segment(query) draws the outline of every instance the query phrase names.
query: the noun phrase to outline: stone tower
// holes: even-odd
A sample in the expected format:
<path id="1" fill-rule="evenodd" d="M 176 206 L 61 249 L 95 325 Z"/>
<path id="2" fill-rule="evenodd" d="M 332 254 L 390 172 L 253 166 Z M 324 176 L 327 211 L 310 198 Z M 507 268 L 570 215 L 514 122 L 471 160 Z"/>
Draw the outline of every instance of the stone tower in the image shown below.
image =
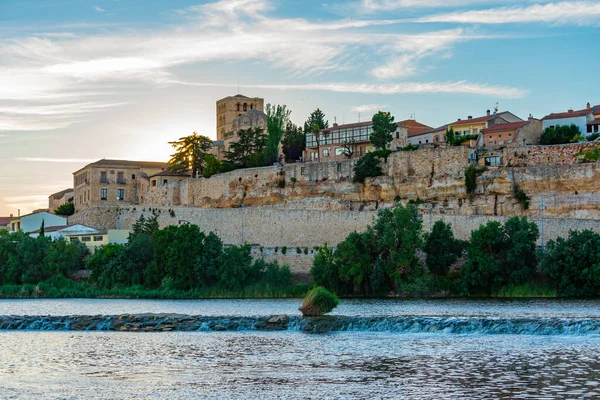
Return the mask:
<path id="1" fill-rule="evenodd" d="M 218 141 L 224 141 L 232 137 L 234 133 L 232 129 L 232 125 L 233 119 L 242 115 L 248 111 L 253 110 L 264 111 L 264 99 L 257 97 L 252 98 L 239 94 L 227 97 L 216 101 L 216 114 L 217 122 L 216 126 L 217 132 L 216 136 Z"/>

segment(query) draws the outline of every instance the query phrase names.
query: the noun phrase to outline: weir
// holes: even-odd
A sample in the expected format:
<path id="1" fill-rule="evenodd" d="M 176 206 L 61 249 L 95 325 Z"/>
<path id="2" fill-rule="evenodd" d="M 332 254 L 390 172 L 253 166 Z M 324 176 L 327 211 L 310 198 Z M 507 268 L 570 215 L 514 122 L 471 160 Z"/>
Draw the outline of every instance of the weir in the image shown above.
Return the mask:
<path id="1" fill-rule="evenodd" d="M 210 316 L 167 314 L 127 314 L 117 315 L 25 316 L 0 316 L 0 330 L 59 331 L 110 331 L 133 332 L 161 332 L 178 331 L 182 332 L 241 331 L 282 331 L 316 333 L 343 332 L 379 332 L 403 334 L 414 333 L 476 335 L 565 335 L 580 336 L 600 334 L 600 318 L 513 318 L 418 316 L 377 316 L 371 317 L 349 316 L 330 316 L 303 318 L 299 316 L 278 315 L 270 316 Z"/>

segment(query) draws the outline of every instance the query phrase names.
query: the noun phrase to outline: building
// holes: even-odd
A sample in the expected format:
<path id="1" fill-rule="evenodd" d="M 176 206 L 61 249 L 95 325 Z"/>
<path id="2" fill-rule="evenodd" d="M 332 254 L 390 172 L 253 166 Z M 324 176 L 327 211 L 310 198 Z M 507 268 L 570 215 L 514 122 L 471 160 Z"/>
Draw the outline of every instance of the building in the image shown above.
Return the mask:
<path id="1" fill-rule="evenodd" d="M 264 133 L 267 133 L 267 116 L 263 111 L 256 109 L 252 109 L 233 119 L 231 126 L 231 131 L 226 133 L 224 141 L 224 152 L 228 151 L 231 143 L 239 141 L 239 136 L 238 132 L 242 130 L 255 129 L 262 129 Z"/>
<path id="2" fill-rule="evenodd" d="M 543 124 L 542 130 L 551 127 L 569 125 L 573 124 L 578 127 L 582 135 L 589 135 L 595 133 L 599 133 L 600 119 L 600 104 L 593 107 L 587 102 L 586 108 L 579 110 L 570 109 L 566 112 L 552 113 L 542 118 Z"/>
<path id="3" fill-rule="evenodd" d="M 414 132 L 408 134 L 407 143 L 413 145 L 420 145 L 432 143 L 435 144 L 441 144 L 446 142 L 446 132 L 448 128 L 448 125 L 444 125 L 438 128 L 428 129 Z"/>
<path id="4" fill-rule="evenodd" d="M 255 109 L 264 112 L 264 99 L 257 97 L 252 98 L 239 94 L 238 95 L 226 97 L 217 101 L 216 104 L 217 131 L 216 133 L 217 141 L 225 141 L 233 131 L 233 120 L 247 112 Z"/>
<path id="5" fill-rule="evenodd" d="M 111 243 L 118 244 L 126 244 L 128 241 L 130 230 L 108 230 L 108 231 L 88 233 L 75 233 L 64 236 L 69 242 L 81 242 L 87 246 L 91 253 L 94 253 L 97 247 Z"/>
<path id="6" fill-rule="evenodd" d="M 148 180 L 148 177 L 167 170 L 169 164 L 161 162 L 114 160 L 103 159 L 87 165 L 74 173 L 74 200 L 76 213 L 92 205 L 104 204 L 117 205 L 131 205 L 139 203 L 141 180 Z"/>
<path id="7" fill-rule="evenodd" d="M 59 192 L 53 194 L 49 196 L 49 207 L 48 212 L 54 213 L 56 209 L 62 205 L 67 203 L 69 200 L 73 199 L 74 193 L 73 189 L 66 189 Z"/>
<path id="8" fill-rule="evenodd" d="M 320 130 L 318 135 L 310 132 L 306 134 L 306 149 L 303 156 L 304 160 L 316 160 L 327 161 L 343 159 L 351 157 L 359 157 L 369 152 L 375 150 L 369 138 L 373 132 L 372 127 L 372 121 L 363 122 L 340 125 L 334 123 L 332 127 Z M 405 120 L 397 123 L 397 129 L 393 134 L 393 140 L 388 146 L 389 149 L 398 150 L 407 145 L 408 134 L 431 129 L 429 126 L 422 124 L 414 120 Z"/>
<path id="9" fill-rule="evenodd" d="M 523 120 L 517 116 L 507 111 L 491 113 L 488 109 L 485 116 L 473 118 L 471 115 L 464 119 L 458 119 L 457 121 L 447 124 L 447 128 L 454 131 L 455 136 L 478 135 L 480 134 L 482 130 L 499 124 L 518 122 L 522 122 Z"/>
<path id="10" fill-rule="evenodd" d="M 49 238 L 56 239 L 65 238 L 70 235 L 77 235 L 92 234 L 98 232 L 95 228 L 79 224 L 67 226 L 55 226 L 44 228 L 44 236 Z M 32 231 L 29 235 L 34 238 L 40 236 L 40 229 Z"/>
<path id="11" fill-rule="evenodd" d="M 13 218 L 12 214 L 11 216 L 7 217 L 0 217 L 0 231 L 5 230 L 10 230 L 10 222 Z"/>
<path id="12" fill-rule="evenodd" d="M 59 216 L 44 210 L 42 211 L 39 210 L 26 215 L 15 217 L 10 220 L 10 227 L 9 231 L 13 232 L 20 231 L 18 230 L 29 233 L 40 229 L 43 221 L 45 228 L 50 228 L 56 226 L 67 226 L 67 218 Z"/>
<path id="13" fill-rule="evenodd" d="M 482 139 L 484 148 L 489 150 L 505 147 L 513 147 L 539 144 L 540 137 L 542 133 L 542 121 L 531 117 L 527 121 L 499 124 L 486 128 L 481 131 Z"/>

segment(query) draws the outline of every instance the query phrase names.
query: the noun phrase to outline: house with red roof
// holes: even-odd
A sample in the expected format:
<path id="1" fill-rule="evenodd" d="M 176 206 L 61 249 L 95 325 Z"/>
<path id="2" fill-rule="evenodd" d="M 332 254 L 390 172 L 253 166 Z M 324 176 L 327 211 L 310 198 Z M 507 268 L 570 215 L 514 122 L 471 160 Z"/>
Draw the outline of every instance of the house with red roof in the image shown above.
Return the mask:
<path id="1" fill-rule="evenodd" d="M 578 127 L 582 135 L 589 135 L 595 133 L 600 133 L 600 104 L 592 107 L 588 101 L 585 109 L 577 110 L 570 109 L 565 112 L 551 113 L 542 118 L 543 124 L 543 130 L 549 127 L 561 126 L 574 124 Z"/>
<path id="2" fill-rule="evenodd" d="M 542 121 L 531 117 L 527 121 L 523 121 L 493 125 L 481 131 L 481 138 L 479 142 L 486 149 L 496 149 L 504 147 L 513 147 L 539 144 L 540 137 L 542 133 Z"/>

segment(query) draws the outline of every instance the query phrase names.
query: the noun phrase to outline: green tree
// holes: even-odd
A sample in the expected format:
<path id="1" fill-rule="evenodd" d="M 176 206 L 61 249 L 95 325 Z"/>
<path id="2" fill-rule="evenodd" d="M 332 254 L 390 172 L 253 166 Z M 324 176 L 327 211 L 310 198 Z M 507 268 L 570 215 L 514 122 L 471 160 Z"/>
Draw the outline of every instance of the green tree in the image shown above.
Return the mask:
<path id="1" fill-rule="evenodd" d="M 446 139 L 446 143 L 450 145 L 454 145 L 455 141 L 455 134 L 452 128 L 448 128 L 445 135 Z"/>
<path id="2" fill-rule="evenodd" d="M 500 264 L 499 260 L 505 250 L 504 232 L 500 223 L 495 221 L 491 221 L 471 233 L 471 239 L 468 248 L 468 262 L 460 270 L 461 279 L 468 293 L 486 292 L 490 293 L 494 287 L 499 287 L 502 283 L 502 278 L 500 274 Z"/>
<path id="3" fill-rule="evenodd" d="M 285 156 L 285 160 L 288 162 L 293 162 L 301 158 L 306 145 L 306 138 L 302 128 L 294 124 L 290 121 L 287 122 L 285 130 L 282 141 L 282 150 Z"/>
<path id="4" fill-rule="evenodd" d="M 204 178 L 210 178 L 211 176 L 221 172 L 222 164 L 222 162 L 212 154 L 207 154 L 205 159 L 206 163 L 202 174 Z"/>
<path id="5" fill-rule="evenodd" d="M 175 153 L 171 155 L 169 162 L 169 170 L 176 172 L 183 172 L 190 171 L 193 177 L 197 177 L 202 174 L 206 159 L 212 147 L 212 140 L 205 136 L 199 135 L 195 131 L 192 135 L 180 138 L 178 141 L 168 142 L 175 148 Z"/>
<path id="6" fill-rule="evenodd" d="M 261 158 L 263 157 L 262 153 L 265 148 L 267 137 L 261 128 L 251 128 L 246 130 L 241 130 L 238 132 L 239 140 L 230 144 L 230 149 L 226 153 L 227 160 L 237 167 L 242 167 L 240 168 L 260 166 L 262 161 Z"/>
<path id="7" fill-rule="evenodd" d="M 379 292 L 381 287 L 385 283 L 375 279 L 376 285 L 375 287 L 371 281 L 375 264 L 374 256 L 375 256 L 373 229 L 369 228 L 366 232 L 359 233 L 353 232 L 348 235 L 345 240 L 338 244 L 336 251 L 336 264 L 338 265 L 340 277 L 345 281 L 351 282 L 355 291 L 365 295 L 371 295 Z"/>
<path id="8" fill-rule="evenodd" d="M 364 183 L 364 182 L 367 177 L 375 177 L 383 175 L 383 171 L 380 165 L 380 160 L 375 154 L 371 153 L 367 153 L 359 159 L 354 168 L 354 176 L 353 178 L 354 182 Z"/>
<path id="9" fill-rule="evenodd" d="M 573 124 L 569 125 L 558 125 L 554 127 L 549 127 L 545 129 L 540 138 L 540 144 L 545 145 L 562 144 L 576 142 L 581 137 L 581 133 L 579 127 Z"/>
<path id="10" fill-rule="evenodd" d="M 568 238 L 560 238 L 548 241 L 544 265 L 551 282 L 560 296 L 592 296 L 597 297 L 600 293 L 600 235 L 590 230 L 570 231 Z"/>
<path id="11" fill-rule="evenodd" d="M 385 149 L 389 143 L 393 140 L 393 133 L 397 130 L 397 125 L 394 121 L 394 117 L 388 112 L 379 111 L 379 112 L 372 116 L 372 126 L 373 132 L 369 139 L 377 149 Z"/>
<path id="12" fill-rule="evenodd" d="M 44 219 L 43 219 L 41 224 L 39 232 L 39 236 L 44 237 L 45 235 L 45 223 Z"/>
<path id="13" fill-rule="evenodd" d="M 156 211 L 152 211 L 152 216 L 147 219 L 143 213 L 138 219 L 132 226 L 132 228 L 128 238 L 129 244 L 138 234 L 145 234 L 151 237 L 155 232 L 159 230 L 158 215 L 159 215 Z"/>
<path id="14" fill-rule="evenodd" d="M 279 159 L 279 146 L 284 133 L 285 128 L 288 122 L 291 111 L 284 105 L 276 105 L 267 104 L 266 110 L 267 118 L 267 128 L 268 134 L 265 147 L 263 154 L 264 165 L 271 165 Z"/>
<path id="15" fill-rule="evenodd" d="M 73 198 L 69 198 L 67 202 L 63 204 L 56 208 L 55 213 L 56 215 L 65 216 L 70 216 L 74 214 L 75 212 L 75 207 L 73 202 Z"/>
<path id="16" fill-rule="evenodd" d="M 329 123 L 323 111 L 318 108 L 312 112 L 304 124 L 304 133 L 312 132 L 314 128 L 318 131 L 329 127 Z"/>
<path id="17" fill-rule="evenodd" d="M 464 247 L 463 243 L 455 238 L 450 225 L 440 221 L 436 221 L 432 228 L 431 232 L 426 236 L 426 240 L 424 250 L 426 254 L 426 264 L 432 274 L 440 276 L 445 276 L 448 272 L 450 267 L 458 258 L 461 254 Z"/>
<path id="18" fill-rule="evenodd" d="M 506 247 L 502 267 L 505 283 L 512 284 L 522 284 L 531 280 L 535 272 L 538 260 L 536 250 L 536 243 L 539 237 L 539 230 L 536 223 L 528 220 L 526 217 L 519 217 L 515 216 L 508 219 L 503 226 L 504 236 L 506 243 Z"/>
<path id="19" fill-rule="evenodd" d="M 352 287 L 343 282 L 341 278 L 340 279 L 339 268 L 335 259 L 335 249 L 325 244 L 322 246 L 318 247 L 310 272 L 313 282 L 317 285 L 322 286 L 331 291 L 341 294 L 352 293 Z"/>

